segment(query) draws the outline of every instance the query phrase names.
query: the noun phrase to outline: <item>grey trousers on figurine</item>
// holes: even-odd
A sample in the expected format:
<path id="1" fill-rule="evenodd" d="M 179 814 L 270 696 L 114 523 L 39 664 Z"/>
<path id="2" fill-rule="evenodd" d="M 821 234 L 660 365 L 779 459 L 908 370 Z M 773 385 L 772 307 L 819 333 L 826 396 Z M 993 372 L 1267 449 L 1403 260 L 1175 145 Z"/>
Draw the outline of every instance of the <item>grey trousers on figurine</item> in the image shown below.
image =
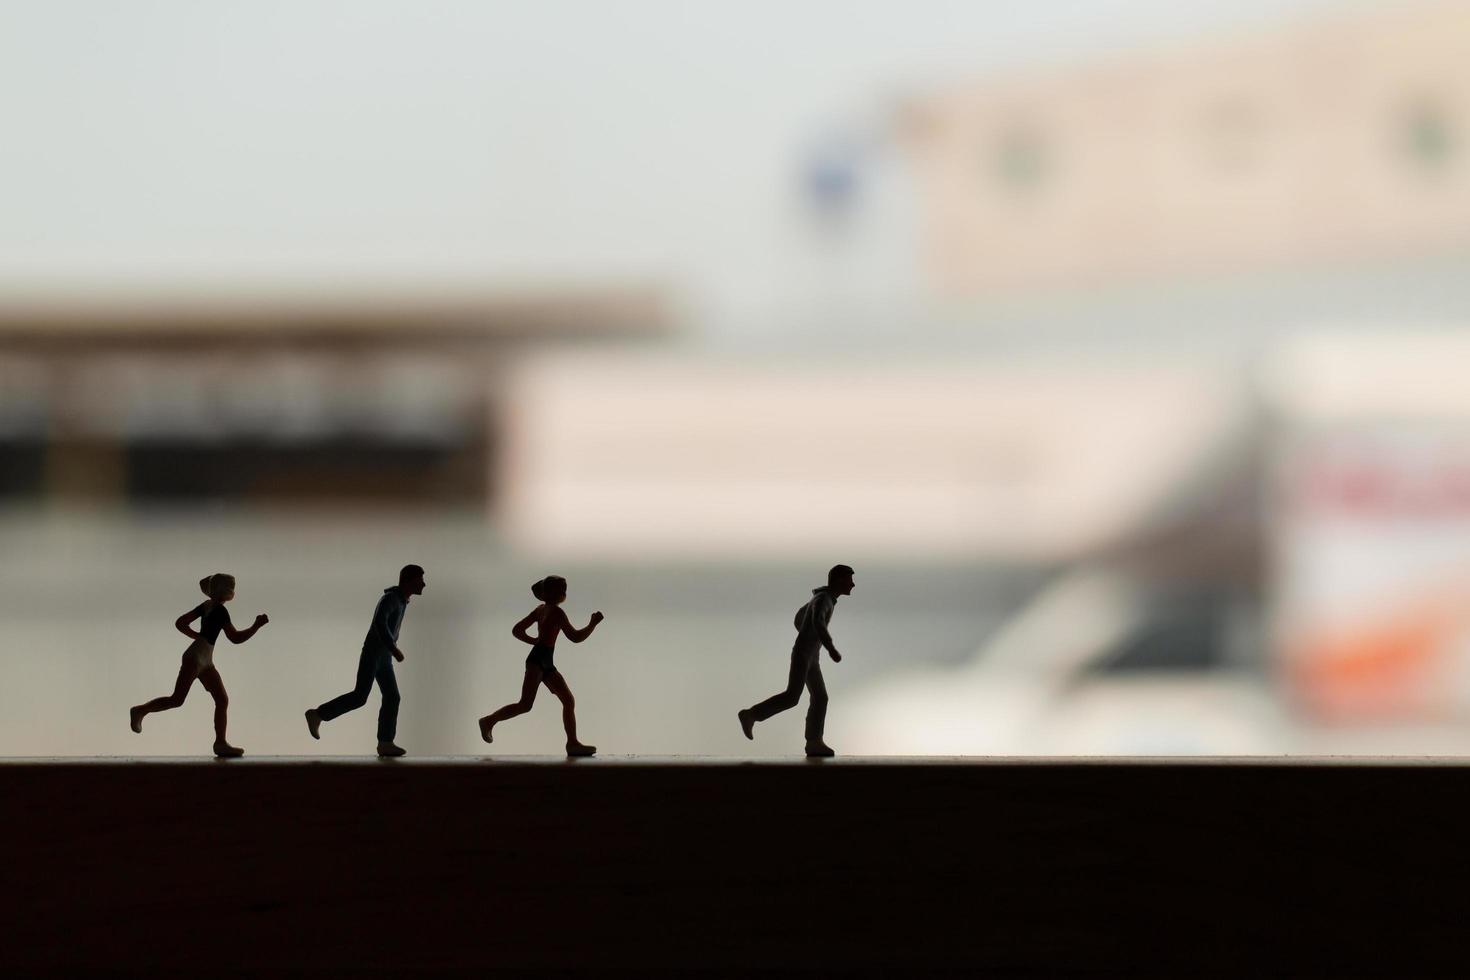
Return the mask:
<path id="1" fill-rule="evenodd" d="M 804 685 L 809 693 L 809 704 L 805 726 L 805 737 L 808 743 L 822 743 L 828 698 L 820 665 L 821 645 L 810 647 L 799 645 L 792 649 L 787 689 L 752 706 L 750 712 L 755 721 L 764 721 L 776 714 L 797 705 Z"/>

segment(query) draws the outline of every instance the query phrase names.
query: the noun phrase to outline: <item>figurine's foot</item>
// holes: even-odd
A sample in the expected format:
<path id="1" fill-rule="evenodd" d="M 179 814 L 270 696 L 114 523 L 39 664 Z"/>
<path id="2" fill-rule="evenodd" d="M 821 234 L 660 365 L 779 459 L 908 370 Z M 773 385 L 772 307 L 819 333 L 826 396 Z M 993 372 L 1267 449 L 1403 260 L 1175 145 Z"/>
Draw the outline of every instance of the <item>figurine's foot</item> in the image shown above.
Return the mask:
<path id="1" fill-rule="evenodd" d="M 487 743 L 493 743 L 493 734 L 492 736 L 493 723 L 489 722 L 489 715 L 480 719 L 478 724 L 480 735 L 483 741 Z"/>
<path id="2" fill-rule="evenodd" d="M 319 711 L 314 709 L 307 709 L 305 713 L 305 718 L 310 735 L 315 739 L 320 739 L 319 728 L 322 720 Z"/>
<path id="3" fill-rule="evenodd" d="M 130 725 L 131 730 L 135 733 L 142 733 L 142 723 L 145 713 L 141 706 L 135 706 L 129 709 Z"/>
<path id="4" fill-rule="evenodd" d="M 244 752 L 242 748 L 237 747 L 221 740 L 214 743 L 213 748 L 214 756 L 221 758 L 235 758 L 243 756 Z"/>
<path id="5" fill-rule="evenodd" d="M 737 714 L 741 728 L 745 736 L 749 740 L 753 740 L 753 727 L 756 721 L 750 709 L 742 709 Z"/>
<path id="6" fill-rule="evenodd" d="M 568 743 L 566 749 L 568 757 L 588 757 L 593 756 L 596 752 L 596 746 L 583 744 L 579 743 Z"/>
<path id="7" fill-rule="evenodd" d="M 805 753 L 808 758 L 829 758 L 835 756 L 835 751 L 823 742 L 808 742 L 806 746 Z"/>
<path id="8" fill-rule="evenodd" d="M 391 742 L 379 742 L 377 746 L 377 756 L 384 758 L 391 758 L 400 757 L 406 755 L 406 750 L 398 746 Z"/>

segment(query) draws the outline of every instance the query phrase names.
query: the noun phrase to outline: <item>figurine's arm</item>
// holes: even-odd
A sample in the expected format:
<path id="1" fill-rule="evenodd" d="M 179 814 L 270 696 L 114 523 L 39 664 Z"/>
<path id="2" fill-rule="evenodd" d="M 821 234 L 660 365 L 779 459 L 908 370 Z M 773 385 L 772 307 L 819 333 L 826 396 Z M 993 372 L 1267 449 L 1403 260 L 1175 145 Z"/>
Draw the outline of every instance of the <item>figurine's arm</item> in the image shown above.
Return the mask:
<path id="1" fill-rule="evenodd" d="M 264 613 L 257 615 L 252 625 L 244 630 L 238 630 L 234 628 L 232 623 L 227 620 L 223 628 L 225 634 L 231 642 L 237 644 L 242 643 L 250 639 L 258 632 L 259 628 L 269 622 L 268 616 Z"/>
<path id="2" fill-rule="evenodd" d="M 528 632 L 528 627 L 537 620 L 538 610 L 534 610 L 513 626 L 512 635 L 517 639 L 529 645 L 535 646 L 539 639 L 531 637 Z"/>
<path id="3" fill-rule="evenodd" d="M 195 619 L 202 615 L 202 606 L 194 608 L 182 615 L 176 620 L 175 625 L 178 630 L 185 635 L 193 639 L 200 639 L 200 634 L 191 628 L 189 624 Z"/>
<path id="4" fill-rule="evenodd" d="M 395 658 L 401 661 L 403 656 L 387 627 L 388 604 L 389 596 L 385 595 L 379 602 L 374 612 L 371 630 L 383 647 L 390 651 Z"/>
<path id="5" fill-rule="evenodd" d="M 604 618 L 602 612 L 598 611 L 593 613 L 588 625 L 580 630 L 571 626 L 564 613 L 562 613 L 562 628 L 569 639 L 575 643 L 580 643 L 592 634 L 594 629 Z"/>
<path id="6" fill-rule="evenodd" d="M 831 606 L 826 607 L 826 616 L 819 615 L 816 609 L 811 610 L 811 615 L 816 628 L 816 632 L 821 644 L 828 652 L 834 662 L 840 662 L 842 658 L 835 646 L 828 630 L 825 620 L 830 618 Z"/>

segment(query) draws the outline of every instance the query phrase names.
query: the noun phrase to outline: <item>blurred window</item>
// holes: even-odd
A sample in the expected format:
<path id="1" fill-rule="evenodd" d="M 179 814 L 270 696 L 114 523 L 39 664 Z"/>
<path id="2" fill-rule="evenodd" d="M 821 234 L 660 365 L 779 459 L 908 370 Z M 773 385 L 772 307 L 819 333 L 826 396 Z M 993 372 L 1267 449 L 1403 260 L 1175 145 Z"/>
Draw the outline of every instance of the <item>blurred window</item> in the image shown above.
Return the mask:
<path id="1" fill-rule="evenodd" d="M 1025 124 L 1014 124 L 1001 133 L 992 150 L 991 169 L 1005 190 L 1018 194 L 1027 194 L 1036 191 L 1047 181 L 1051 168 L 1046 138 L 1035 127 Z"/>
<path id="2" fill-rule="evenodd" d="M 1454 123 L 1446 107 L 1432 99 L 1422 98 L 1411 103 L 1403 114 L 1400 124 L 1400 142 L 1402 150 L 1409 161 L 1418 171 L 1438 173 L 1451 163 L 1456 153 Z"/>

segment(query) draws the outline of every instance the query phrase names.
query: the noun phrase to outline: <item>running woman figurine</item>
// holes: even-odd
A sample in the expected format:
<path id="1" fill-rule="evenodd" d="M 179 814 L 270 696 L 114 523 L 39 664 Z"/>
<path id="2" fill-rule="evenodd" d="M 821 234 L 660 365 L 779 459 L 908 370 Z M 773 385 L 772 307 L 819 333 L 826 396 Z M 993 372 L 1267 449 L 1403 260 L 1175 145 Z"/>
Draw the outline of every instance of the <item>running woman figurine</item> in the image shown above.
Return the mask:
<path id="1" fill-rule="evenodd" d="M 214 646 L 221 631 L 236 645 L 249 640 L 269 619 L 264 613 L 256 616 L 252 627 L 239 631 L 233 627 L 225 604 L 234 598 L 236 583 L 234 575 L 217 573 L 199 580 L 200 589 L 208 598 L 198 606 L 180 616 L 174 624 L 179 631 L 193 640 L 183 655 L 173 694 L 156 698 L 130 709 L 130 727 L 136 733 L 141 733 L 143 718 L 150 713 L 175 708 L 182 705 L 193 682 L 198 679 L 213 698 L 215 704 L 214 719 L 215 739 L 212 752 L 221 759 L 243 756 L 243 750 L 228 743 L 226 737 L 228 698 L 221 676 L 213 662 Z M 201 620 L 199 631 L 195 631 L 190 625 L 196 618 Z"/>
<path id="2" fill-rule="evenodd" d="M 511 635 L 533 647 L 527 658 L 520 699 L 478 720 L 481 738 L 488 743 L 493 741 L 492 729 L 496 723 L 527 712 L 531 709 L 539 684 L 544 683 L 562 702 L 564 728 L 567 736 L 566 750 L 569 757 L 587 757 L 596 753 L 595 746 L 583 744 L 577 739 L 574 697 L 564 677 L 553 662 L 557 633 L 564 633 L 574 644 L 583 642 L 604 618 L 602 611 L 593 612 L 587 627 L 575 629 L 560 606 L 567 596 L 567 581 L 559 576 L 549 576 L 533 584 L 531 591 L 541 603 L 513 627 Z M 534 623 L 537 628 L 536 637 L 529 636 L 528 627 Z"/>

